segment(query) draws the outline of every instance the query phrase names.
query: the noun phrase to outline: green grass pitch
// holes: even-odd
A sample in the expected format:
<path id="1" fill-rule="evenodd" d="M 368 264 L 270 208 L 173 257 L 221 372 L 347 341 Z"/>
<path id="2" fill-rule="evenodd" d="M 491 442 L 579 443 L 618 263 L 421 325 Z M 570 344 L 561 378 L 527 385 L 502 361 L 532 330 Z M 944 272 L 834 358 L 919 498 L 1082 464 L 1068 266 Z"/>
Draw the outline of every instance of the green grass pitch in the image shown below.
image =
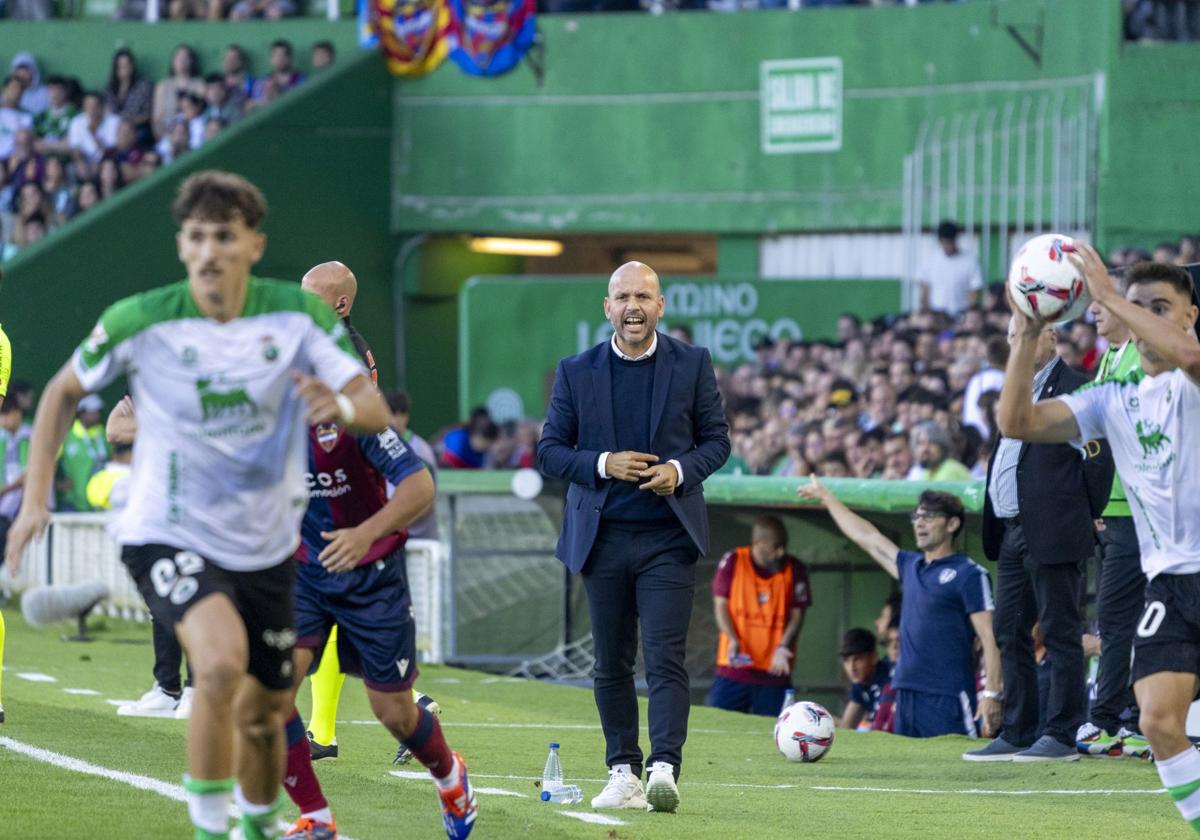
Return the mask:
<path id="1" fill-rule="evenodd" d="M 417 686 L 440 701 L 447 738 L 468 760 L 481 808 L 473 838 L 636 840 L 772 838 L 1112 838 L 1192 836 L 1161 787 L 1152 765 L 1130 759 L 1093 759 L 1054 765 L 966 764 L 958 756 L 974 743 L 958 736 L 925 741 L 839 731 L 830 754 L 816 765 L 789 764 L 774 749 L 771 720 L 694 707 L 692 711 L 678 813 L 592 812 L 585 802 L 603 786 L 603 743 L 590 691 L 439 667 L 425 667 Z M 183 771 L 184 722 L 119 718 L 107 699 L 136 699 L 152 682 L 148 625 L 93 621 L 98 641 L 88 644 L 62 642 L 59 628 L 34 632 L 10 606 L 2 699 L 9 721 L 0 727 L 0 838 L 190 838 L 185 806 L 171 799 Z M 442 837 L 440 815 L 431 781 L 391 775 L 395 743 L 370 717 L 361 685 L 351 678 L 346 685 L 339 714 L 340 758 L 315 765 L 344 835 L 357 840 Z M 559 807 L 539 802 L 536 785 L 550 740 L 560 741 L 565 774 L 584 788 L 585 804 Z M 567 815 L 600 813 L 621 821 L 620 826 L 583 823 Z M 81 772 L 87 765 L 123 775 L 124 780 Z M 75 759 L 68 768 L 46 762 L 47 757 Z M 146 786 L 156 779 L 160 793 L 137 788 L 128 781 Z M 24 679 L 21 674 L 53 677 L 53 682 Z M 64 689 L 86 689 L 97 694 L 71 694 Z M 307 689 L 299 706 L 307 714 Z"/>

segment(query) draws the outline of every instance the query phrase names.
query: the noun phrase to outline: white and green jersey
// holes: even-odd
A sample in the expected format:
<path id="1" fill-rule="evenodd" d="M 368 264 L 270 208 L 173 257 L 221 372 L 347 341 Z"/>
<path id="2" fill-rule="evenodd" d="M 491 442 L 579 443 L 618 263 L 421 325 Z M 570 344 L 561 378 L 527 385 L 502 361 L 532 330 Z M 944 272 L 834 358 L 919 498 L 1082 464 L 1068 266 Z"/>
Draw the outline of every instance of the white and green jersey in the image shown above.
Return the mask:
<path id="1" fill-rule="evenodd" d="M 1200 572 L 1200 387 L 1180 369 L 1149 376 L 1139 367 L 1120 377 L 1085 386 L 1077 392 L 1059 397 L 1072 410 L 1083 440 L 1108 438 L 1115 464 L 1127 494 L 1138 537 L 1143 571 L 1151 579 L 1161 573 L 1184 574 Z"/>
<path id="2" fill-rule="evenodd" d="M 127 298 L 109 307 L 72 359 L 74 371 L 86 391 L 98 390 L 124 372 L 128 374 L 138 422 L 129 500 L 114 529 L 120 543 L 128 545 L 163 543 L 189 549 L 230 570 L 251 571 L 276 565 L 289 558 L 299 542 L 299 527 L 309 498 L 306 483 L 308 436 L 304 404 L 292 379 L 292 370 L 315 375 L 337 392 L 357 375 L 367 375 L 347 339 L 343 324 L 328 306 L 296 284 L 250 277 L 242 316 L 224 324 L 200 315 L 185 281 Z"/>

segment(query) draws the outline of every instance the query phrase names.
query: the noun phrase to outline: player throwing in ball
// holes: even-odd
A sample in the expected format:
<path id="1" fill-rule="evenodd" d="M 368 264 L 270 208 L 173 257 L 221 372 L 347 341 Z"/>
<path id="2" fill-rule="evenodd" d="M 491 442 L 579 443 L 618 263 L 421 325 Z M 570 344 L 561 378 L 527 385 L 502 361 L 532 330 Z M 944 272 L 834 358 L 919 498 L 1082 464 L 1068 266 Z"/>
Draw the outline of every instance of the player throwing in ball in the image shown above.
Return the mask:
<path id="1" fill-rule="evenodd" d="M 1070 257 L 1083 274 L 1093 299 L 1129 326 L 1141 357 L 1141 366 L 1122 377 L 1095 383 L 1072 394 L 1034 403 L 1031 397 L 1035 343 L 1043 326 L 1016 311 L 1017 329 L 998 406 L 997 422 L 1004 436 L 1040 444 L 1107 438 L 1122 482 L 1127 490 L 1140 547 L 1142 568 L 1149 580 L 1145 595 L 1145 609 L 1135 631 L 1132 677 L 1140 711 L 1140 725 L 1154 755 L 1159 775 L 1186 821 L 1200 834 L 1200 756 L 1186 736 L 1186 717 L 1200 686 L 1200 346 L 1193 331 L 1199 311 L 1193 300 L 1193 281 L 1187 269 L 1160 263 L 1137 264 L 1126 273 L 1127 294 L 1120 295 L 1096 251 L 1079 243 Z"/>

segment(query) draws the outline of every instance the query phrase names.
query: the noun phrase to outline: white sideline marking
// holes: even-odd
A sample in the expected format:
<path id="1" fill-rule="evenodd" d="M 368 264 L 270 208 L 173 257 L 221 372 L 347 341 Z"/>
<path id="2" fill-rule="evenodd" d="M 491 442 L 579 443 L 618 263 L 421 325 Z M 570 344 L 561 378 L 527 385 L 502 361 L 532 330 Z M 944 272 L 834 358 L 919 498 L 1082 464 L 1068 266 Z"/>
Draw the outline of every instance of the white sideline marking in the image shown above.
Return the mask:
<path id="1" fill-rule="evenodd" d="M 74 772 L 101 777 L 105 779 L 122 783 L 138 789 L 154 793 L 178 802 L 186 803 L 186 793 L 180 785 L 168 783 L 147 776 L 110 769 L 68 756 L 23 743 L 0 735 L 0 748 L 4 748 L 41 762 Z M 231 805 L 230 810 L 231 816 L 238 817 L 236 809 Z M 353 840 L 344 834 L 340 834 L 343 840 Z"/>
<path id="2" fill-rule="evenodd" d="M 96 776 L 129 785 L 135 788 L 155 793 L 178 802 L 186 802 L 186 796 L 181 786 L 138 774 L 114 770 L 93 764 L 68 756 L 19 742 L 7 737 L 0 736 L 0 746 L 39 761 L 74 772 Z"/>
<path id="3" fill-rule="evenodd" d="M 106 699 L 105 702 L 110 705 L 119 707 L 120 706 L 136 702 L 136 700 L 130 699 Z"/>
<path id="4" fill-rule="evenodd" d="M 77 688 L 65 688 L 62 690 L 66 693 L 74 695 L 91 696 L 99 696 L 99 692 L 91 689 Z"/>
<path id="5" fill-rule="evenodd" d="M 18 672 L 14 676 L 32 682 L 52 683 L 57 682 L 56 678 L 46 674 L 35 672 Z"/>
<path id="6" fill-rule="evenodd" d="M 937 795 L 991 795 L 1014 796 L 1049 795 L 1163 795 L 1166 789 L 1133 789 L 1031 790 L 968 789 L 954 790 L 892 788 L 865 786 L 804 785 L 793 783 L 769 784 L 704 782 L 700 781 L 687 781 L 687 787 L 743 788 L 769 790 L 804 789 L 829 792 L 868 792 Z M 471 772 L 472 778 L 489 779 L 501 779 L 513 781 L 538 781 L 541 777 L 506 774 L 486 774 Z M 606 783 L 609 779 L 591 778 L 572 778 L 572 782 Z M 402 771 L 392 771 L 396 776 Z"/>
<path id="7" fill-rule="evenodd" d="M 512 797 L 528 798 L 527 794 L 517 792 L 499 788 L 487 787 L 476 787 L 472 789 L 477 793 L 495 795 L 500 795 Z"/>
<path id="8" fill-rule="evenodd" d="M 528 794 L 522 793 L 500 788 L 473 786 L 473 790 L 477 793 L 515 797 L 528 798 Z M 389 771 L 390 775 L 401 779 L 416 780 L 429 780 L 430 776 L 428 772 L 416 771 Z"/>
<path id="9" fill-rule="evenodd" d="M 1012 796 L 1051 795 L 1160 795 L 1166 793 L 1166 789 L 1131 789 L 1127 790 L 1115 789 L 1067 790 L 1012 790 L 978 789 L 948 790 L 847 786 L 811 786 L 811 790 L 821 791 L 894 793 L 932 795 L 989 795 Z"/>
<path id="10" fill-rule="evenodd" d="M 605 815 L 588 812 L 562 811 L 557 811 L 560 815 L 577 819 L 587 823 L 615 826 L 625 825 L 624 821 Z"/>

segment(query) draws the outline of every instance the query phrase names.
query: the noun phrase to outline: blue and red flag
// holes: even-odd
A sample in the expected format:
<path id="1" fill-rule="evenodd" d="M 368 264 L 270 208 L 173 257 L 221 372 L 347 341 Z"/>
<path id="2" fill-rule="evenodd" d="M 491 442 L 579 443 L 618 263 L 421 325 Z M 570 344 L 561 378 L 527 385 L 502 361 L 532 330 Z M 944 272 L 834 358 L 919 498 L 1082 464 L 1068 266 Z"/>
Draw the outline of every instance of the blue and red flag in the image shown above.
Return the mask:
<path id="1" fill-rule="evenodd" d="M 472 75 L 495 76 L 508 72 L 518 64 L 532 45 L 536 35 L 536 0 L 447 0 L 451 18 L 450 57 L 462 70 Z"/>

